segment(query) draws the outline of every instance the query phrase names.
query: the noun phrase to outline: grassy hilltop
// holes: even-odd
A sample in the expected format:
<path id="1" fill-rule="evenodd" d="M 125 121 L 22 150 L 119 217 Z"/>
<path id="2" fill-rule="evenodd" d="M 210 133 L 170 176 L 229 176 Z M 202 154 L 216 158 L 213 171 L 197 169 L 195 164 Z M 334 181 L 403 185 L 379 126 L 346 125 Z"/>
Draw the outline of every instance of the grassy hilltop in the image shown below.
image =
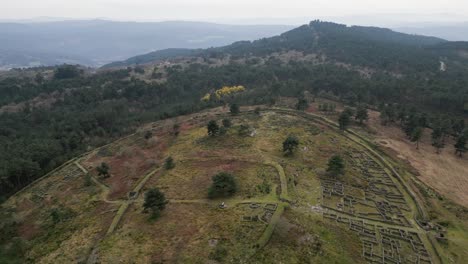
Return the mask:
<path id="1" fill-rule="evenodd" d="M 13 196 L 1 206 L 2 248 L 0 262 L 75 263 L 345 263 L 355 263 L 400 261 L 404 263 L 439 263 L 460 262 L 468 257 L 463 249 L 467 244 L 466 222 L 461 221 L 467 214 L 445 200 L 433 199 L 428 188 L 421 185 L 416 193 L 409 185 L 418 183 L 405 168 L 378 150 L 364 138 L 352 131 L 340 132 L 331 120 L 311 114 L 282 108 L 263 109 L 259 111 L 244 109 L 235 116 L 222 107 L 149 124 L 140 128 L 136 133 L 75 158 Z M 213 175 L 225 171 L 235 177 L 237 192 L 230 197 L 209 199 L 208 194 Z M 143 212 L 144 193 L 151 188 L 160 188 L 169 202 L 156 220 L 149 220 L 149 214 Z M 332 175 L 326 171 L 329 158 L 338 154 L 344 159 L 345 169 L 343 175 Z M 229 119 L 233 125 L 218 135 L 208 136 L 206 126 L 209 120 L 215 120 L 222 127 L 222 119 Z M 292 155 L 283 155 L 282 143 L 289 136 L 295 136 L 300 142 Z M 109 176 L 98 175 L 97 169 L 103 162 L 109 165 Z M 173 157 L 175 168 L 169 169 L 163 166 L 168 156 Z M 428 210 L 430 204 L 437 206 Z M 448 239 L 440 238 L 443 233 Z M 219 208 L 224 201 L 225 208 Z"/>

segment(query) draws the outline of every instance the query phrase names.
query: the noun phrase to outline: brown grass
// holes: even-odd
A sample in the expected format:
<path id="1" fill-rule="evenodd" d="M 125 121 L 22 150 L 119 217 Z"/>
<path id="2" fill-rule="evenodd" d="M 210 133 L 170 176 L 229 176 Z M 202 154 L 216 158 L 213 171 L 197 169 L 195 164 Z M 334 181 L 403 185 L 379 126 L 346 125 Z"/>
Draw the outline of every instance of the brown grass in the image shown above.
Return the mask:
<path id="1" fill-rule="evenodd" d="M 379 113 L 374 111 L 370 111 L 369 127 L 375 132 L 375 142 L 382 146 L 391 149 L 393 153 L 397 155 L 398 158 L 408 162 L 419 174 L 419 178 L 426 184 L 433 188 L 441 194 L 454 201 L 468 208 L 468 169 L 468 155 L 462 158 L 456 157 L 452 139 L 448 140 L 445 148 L 438 155 L 431 143 L 431 130 L 427 128 L 424 132 L 423 138 L 419 145 L 419 151 L 416 147 L 415 144 L 409 141 L 404 134 L 401 129 L 395 126 L 381 126 L 379 118 Z"/>
<path id="2" fill-rule="evenodd" d="M 259 224 L 259 228 L 247 233 L 245 228 L 239 220 L 243 212 L 239 207 L 221 210 L 205 204 L 174 204 L 170 203 L 156 222 L 148 222 L 148 215 L 141 212 L 141 204 L 135 204 L 130 207 L 128 212 L 124 217 L 122 225 L 116 233 L 102 241 L 100 248 L 100 260 L 104 263 L 113 263 L 117 262 L 130 263 L 207 263 L 208 256 L 213 249 L 210 241 L 214 239 L 219 243 L 225 243 L 229 250 L 229 254 L 239 256 L 243 253 L 237 247 L 244 249 L 254 243 L 261 233 L 263 225 Z"/>
<path id="3" fill-rule="evenodd" d="M 83 163 L 88 168 L 94 168 L 90 171 L 97 176 L 96 167 L 98 166 L 103 162 L 109 164 L 111 176 L 103 180 L 104 183 L 109 186 L 111 191 L 109 195 L 109 200 L 121 199 L 126 198 L 127 194 L 131 191 L 140 178 L 144 176 L 146 172 L 156 165 L 162 163 L 163 157 L 163 153 L 167 148 L 168 136 L 162 137 L 155 135 L 154 137 L 148 140 L 140 140 L 131 145 L 120 148 L 118 152 L 109 157 L 100 157 L 98 153 Z"/>

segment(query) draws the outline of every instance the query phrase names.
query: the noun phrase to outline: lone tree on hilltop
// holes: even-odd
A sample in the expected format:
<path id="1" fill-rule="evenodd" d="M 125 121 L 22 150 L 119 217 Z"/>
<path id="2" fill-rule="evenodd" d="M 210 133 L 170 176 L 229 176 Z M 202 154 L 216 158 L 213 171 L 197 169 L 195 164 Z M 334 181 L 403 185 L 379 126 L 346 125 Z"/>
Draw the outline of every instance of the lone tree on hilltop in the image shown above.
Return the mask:
<path id="1" fill-rule="evenodd" d="M 422 137 L 423 133 L 423 128 L 421 127 L 416 127 L 413 131 L 410 139 L 412 142 L 416 142 L 416 149 L 419 149 L 419 143 Z"/>
<path id="2" fill-rule="evenodd" d="M 350 117 L 349 113 L 345 111 L 342 111 L 340 115 L 338 121 L 340 130 L 344 131 L 345 130 L 346 130 L 349 125 L 351 120 Z"/>
<path id="3" fill-rule="evenodd" d="M 103 176 L 107 178 L 108 177 L 110 176 L 109 169 L 110 171 L 110 168 L 108 164 L 104 162 L 102 162 L 101 165 L 96 168 L 99 176 Z"/>
<path id="4" fill-rule="evenodd" d="M 327 172 L 328 172 L 335 176 L 344 174 L 344 167 L 345 169 L 344 160 L 338 155 L 334 155 L 329 159 L 328 164 Z"/>
<path id="5" fill-rule="evenodd" d="M 363 107 L 365 106 L 359 105 L 361 106 L 358 106 L 355 117 L 356 120 L 359 120 L 359 123 L 362 124 L 363 124 L 363 121 L 367 121 L 368 119 L 368 113 L 367 108 Z"/>
<path id="6" fill-rule="evenodd" d="M 458 138 L 454 146 L 456 151 L 455 150 L 456 155 L 457 153 L 461 158 L 463 155 L 467 150 L 466 143 L 467 145 L 467 137 L 464 135 L 463 135 L 459 137 Z"/>
<path id="7" fill-rule="evenodd" d="M 220 128 L 216 121 L 214 120 L 210 120 L 207 126 L 207 132 L 209 136 L 216 136 L 219 132 Z"/>
<path id="8" fill-rule="evenodd" d="M 283 143 L 283 153 L 288 156 L 293 154 L 293 153 L 298 146 L 299 145 L 299 141 L 297 137 L 293 136 L 288 136 L 284 142 Z"/>
<path id="9" fill-rule="evenodd" d="M 167 171 L 168 170 L 175 168 L 175 166 L 174 159 L 172 157 L 168 157 L 165 161 L 164 167 Z"/>
<path id="10" fill-rule="evenodd" d="M 145 194 L 144 202 L 143 206 L 145 211 L 150 210 L 151 212 L 151 219 L 155 219 L 158 218 L 162 210 L 164 210 L 168 202 L 165 197 L 164 193 L 162 192 L 157 188 L 155 188 L 148 190 Z"/>
<path id="11" fill-rule="evenodd" d="M 240 109 L 238 105 L 234 103 L 235 104 L 231 104 L 230 107 L 230 112 L 232 115 L 236 115 L 240 113 Z"/>
<path id="12" fill-rule="evenodd" d="M 210 198 L 227 197 L 233 195 L 237 190 L 237 185 L 235 179 L 233 175 L 225 172 L 223 172 L 216 174 L 212 179 L 212 184 L 208 192 L 208 197 Z"/>

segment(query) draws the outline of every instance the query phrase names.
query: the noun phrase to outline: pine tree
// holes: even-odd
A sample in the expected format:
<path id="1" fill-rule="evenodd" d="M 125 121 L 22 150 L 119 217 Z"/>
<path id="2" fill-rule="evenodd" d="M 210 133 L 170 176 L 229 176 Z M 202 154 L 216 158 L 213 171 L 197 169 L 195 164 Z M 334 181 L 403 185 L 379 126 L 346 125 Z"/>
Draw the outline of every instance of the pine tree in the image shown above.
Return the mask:
<path id="1" fill-rule="evenodd" d="M 413 131 L 410 138 L 412 142 L 416 142 L 416 149 L 419 149 L 419 143 L 422 137 L 423 133 L 423 128 L 421 127 L 416 127 Z"/>
<path id="2" fill-rule="evenodd" d="M 237 185 L 234 176 L 230 174 L 225 172 L 222 172 L 212 177 L 212 185 L 209 189 L 208 193 L 208 197 L 210 198 L 227 197 L 233 195 L 237 190 Z"/>
<path id="3" fill-rule="evenodd" d="M 164 193 L 163 193 L 157 188 L 153 188 L 146 192 L 145 195 L 144 202 L 143 206 L 145 210 L 151 210 L 151 218 L 154 219 L 158 217 L 159 217 L 161 211 L 165 209 L 166 205 L 168 202 L 165 197 Z"/>
<path id="4" fill-rule="evenodd" d="M 283 143 L 283 153 L 285 153 L 285 155 L 292 155 L 294 151 L 298 146 L 299 144 L 299 140 L 294 136 L 288 136 L 288 137 Z"/>
<path id="5" fill-rule="evenodd" d="M 463 155 L 467 150 L 466 143 L 467 145 L 467 139 L 465 135 L 461 135 L 457 140 L 454 146 L 456 151 L 455 150 L 456 155 L 457 153 L 461 158 Z"/>
<path id="6" fill-rule="evenodd" d="M 110 176 L 109 172 L 110 168 L 107 163 L 103 163 L 105 162 L 101 163 L 101 165 L 96 168 L 99 176 L 109 177 Z"/>
<path id="7" fill-rule="evenodd" d="M 301 98 L 299 99 L 298 100 L 298 104 L 297 102 L 296 109 L 299 110 L 306 110 L 309 106 L 309 105 L 306 99 L 305 98 Z"/>
<path id="8" fill-rule="evenodd" d="M 351 119 L 349 113 L 345 111 L 343 111 L 340 115 L 338 120 L 339 124 L 340 131 L 341 130 L 346 130 L 350 123 Z"/>
<path id="9" fill-rule="evenodd" d="M 368 113 L 367 108 L 363 107 L 365 106 L 360 105 L 357 109 L 355 119 L 360 121 L 358 122 L 361 124 L 362 124 L 364 120 L 368 121 Z"/>
<path id="10" fill-rule="evenodd" d="M 440 127 L 436 127 L 435 129 L 434 127 L 432 134 L 431 133 L 432 141 L 432 145 L 436 148 L 436 152 L 439 154 L 441 149 L 444 147 L 443 134 L 442 130 Z"/>
<path id="11" fill-rule="evenodd" d="M 327 172 L 328 172 L 335 176 L 339 175 L 344 174 L 344 167 L 345 169 L 344 160 L 338 155 L 334 155 L 329 159 L 328 164 Z"/>
<path id="12" fill-rule="evenodd" d="M 165 161 L 164 167 L 167 171 L 168 170 L 175 168 L 175 166 L 174 159 L 172 157 L 168 157 Z"/>
<path id="13" fill-rule="evenodd" d="M 230 112 L 232 115 L 236 115 L 240 113 L 240 109 L 238 105 L 236 104 L 231 104 L 230 108 Z"/>
<path id="14" fill-rule="evenodd" d="M 215 120 L 210 120 L 207 126 L 207 132 L 209 136 L 216 136 L 219 132 L 220 129 L 219 126 Z"/>

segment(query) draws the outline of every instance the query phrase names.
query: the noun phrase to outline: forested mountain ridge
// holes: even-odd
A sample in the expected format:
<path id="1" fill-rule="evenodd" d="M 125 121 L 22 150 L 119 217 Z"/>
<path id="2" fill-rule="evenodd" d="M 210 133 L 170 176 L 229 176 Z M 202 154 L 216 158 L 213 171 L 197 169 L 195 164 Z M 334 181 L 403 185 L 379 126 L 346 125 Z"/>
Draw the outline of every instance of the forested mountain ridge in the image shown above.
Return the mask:
<path id="1" fill-rule="evenodd" d="M 148 61 L 143 56 L 129 64 L 142 63 L 138 66 L 115 69 L 91 70 L 69 65 L 57 67 L 22 70 L 13 70 L 0 79 L 0 189 L 2 196 L 6 197 L 71 157 L 131 132 L 140 124 L 227 103 L 250 104 L 273 104 L 279 96 L 302 97 L 305 92 L 354 105 L 363 104 L 377 108 L 391 107 L 394 115 L 398 114 L 404 118 L 420 118 L 428 128 L 435 125 L 440 119 L 447 120 L 450 127 L 464 117 L 468 108 L 468 87 L 466 42 L 448 42 L 437 38 L 407 35 L 384 29 L 361 27 L 352 27 L 326 22 L 313 21 L 309 25 L 305 25 L 275 37 L 253 41 L 237 42 L 225 47 L 197 50 L 172 49 L 151 54 Z M 247 88 L 245 92 L 229 100 L 200 101 L 203 96 L 227 85 L 243 85 Z M 155 58 L 168 63 L 149 63 Z M 442 71 L 441 62 L 446 66 Z"/>
<path id="2" fill-rule="evenodd" d="M 266 56 L 273 53 L 294 50 L 308 54 L 313 53 L 332 61 L 354 64 L 378 69 L 402 72 L 409 70 L 424 70 L 432 66 L 438 67 L 441 56 L 447 56 L 447 50 L 443 51 L 438 47 L 448 47 L 450 42 L 439 38 L 413 35 L 395 32 L 388 29 L 372 27 L 349 26 L 328 22 L 312 21 L 311 23 L 286 32 L 278 36 L 252 41 L 240 41 L 227 46 L 202 50 L 193 50 L 193 55 L 218 56 L 230 55 L 235 57 L 242 56 L 246 57 L 253 56 Z M 121 66 L 147 63 L 161 58 L 154 57 L 158 52 L 131 58 L 123 62 L 108 65 L 104 67 Z M 190 55 L 187 50 L 185 54 L 173 54 L 173 57 Z M 169 58 L 165 55 L 163 60 Z M 461 57 L 456 59 L 465 59 Z"/>

